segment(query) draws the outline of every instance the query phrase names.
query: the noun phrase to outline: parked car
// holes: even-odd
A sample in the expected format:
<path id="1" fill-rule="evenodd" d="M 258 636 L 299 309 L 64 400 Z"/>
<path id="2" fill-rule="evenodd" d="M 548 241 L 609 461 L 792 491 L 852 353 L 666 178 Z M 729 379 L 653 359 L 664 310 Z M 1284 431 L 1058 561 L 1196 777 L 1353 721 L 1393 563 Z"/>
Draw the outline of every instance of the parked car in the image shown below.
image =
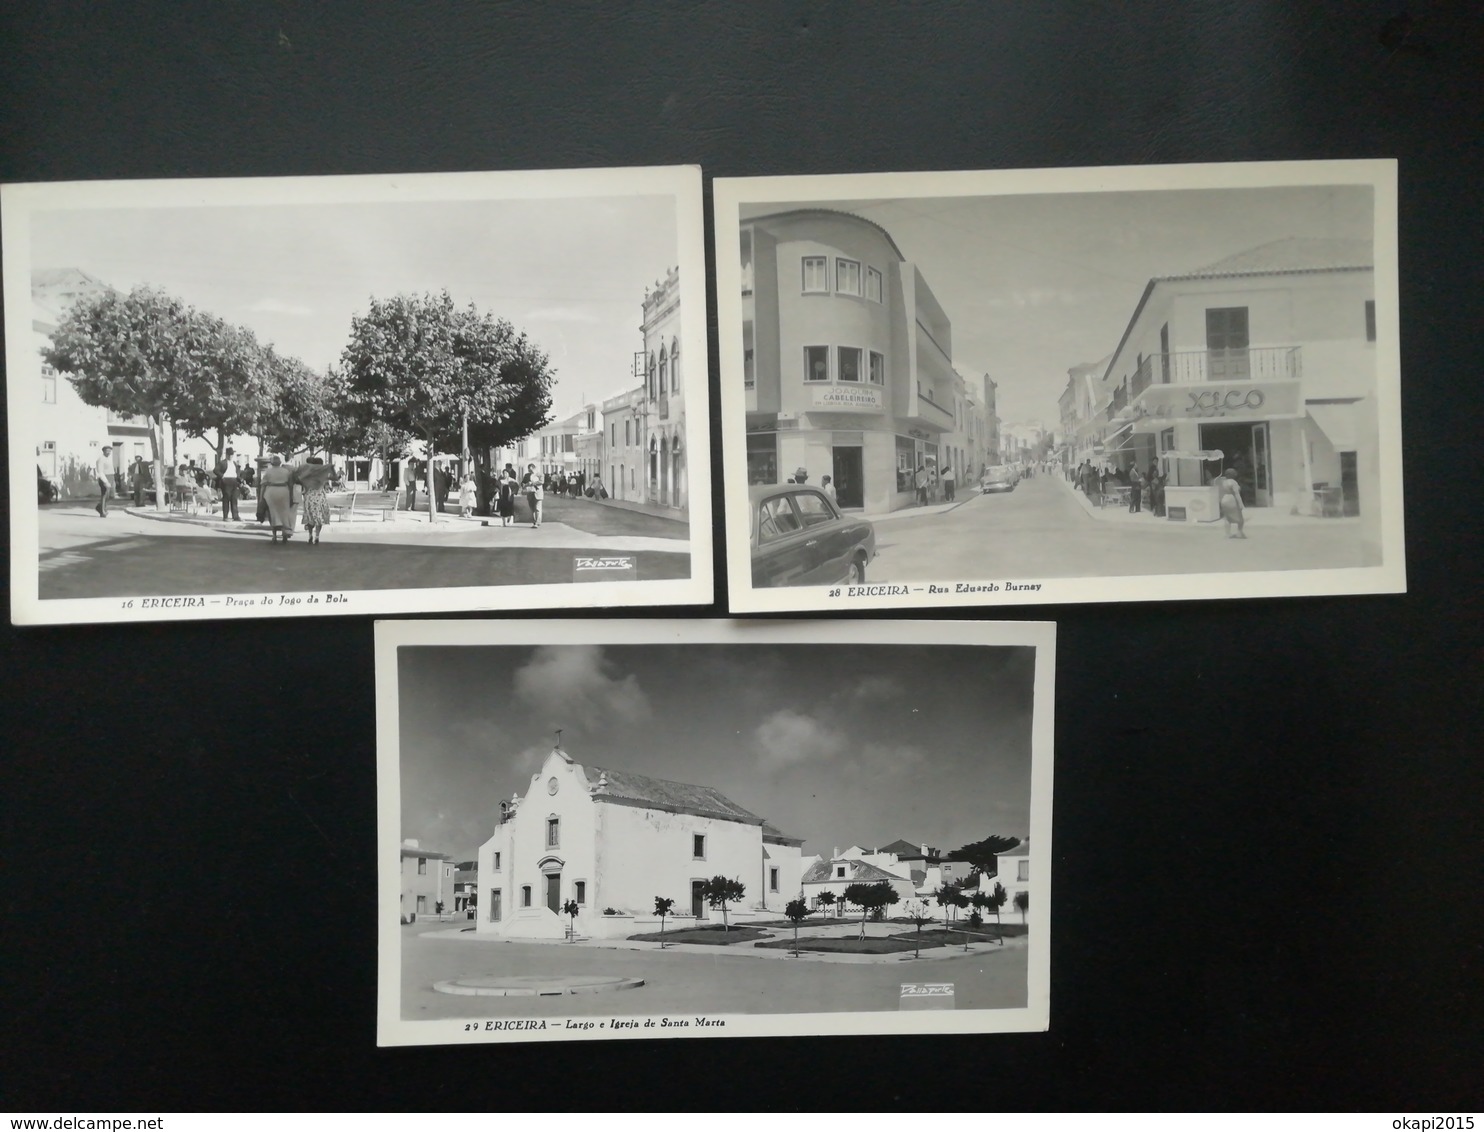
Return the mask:
<path id="1" fill-rule="evenodd" d="M 861 517 L 848 517 L 818 488 L 801 484 L 756 485 L 750 489 L 751 518 L 750 529 L 753 586 L 760 587 L 826 585 L 848 582 L 857 584 L 865 582 L 867 566 L 877 553 L 873 523 Z"/>
<path id="2" fill-rule="evenodd" d="M 1018 469 L 1012 465 L 995 465 L 985 469 L 980 482 L 981 491 L 985 493 L 1013 491 L 1020 477 Z"/>

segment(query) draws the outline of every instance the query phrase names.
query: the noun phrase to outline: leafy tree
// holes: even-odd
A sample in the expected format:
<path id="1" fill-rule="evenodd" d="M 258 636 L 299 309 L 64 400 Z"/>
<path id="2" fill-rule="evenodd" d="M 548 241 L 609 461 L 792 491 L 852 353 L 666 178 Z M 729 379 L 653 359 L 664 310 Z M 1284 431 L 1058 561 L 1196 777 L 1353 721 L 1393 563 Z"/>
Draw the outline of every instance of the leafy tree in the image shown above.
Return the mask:
<path id="1" fill-rule="evenodd" d="M 819 894 L 817 898 L 817 903 L 825 908 L 827 916 L 832 916 L 834 907 L 837 902 L 836 894 L 831 891 L 826 891 Z"/>
<path id="2" fill-rule="evenodd" d="M 675 900 L 671 898 L 656 896 L 654 900 L 654 914 L 661 918 L 661 936 L 663 937 L 665 929 L 665 919 L 672 912 Z M 662 937 L 660 946 L 662 950 L 666 945 Z"/>
<path id="3" fill-rule="evenodd" d="M 981 890 L 977 890 L 969 897 L 969 901 L 975 910 L 971 917 L 971 925 L 977 928 L 983 923 L 983 911 L 989 908 L 991 902 L 988 896 Z"/>
<path id="4" fill-rule="evenodd" d="M 798 947 L 798 926 L 812 911 L 801 897 L 788 902 L 785 908 L 785 916 L 793 923 L 794 931 L 794 948 L 792 954 L 797 958 L 799 954 Z"/>
<path id="5" fill-rule="evenodd" d="M 148 419 L 157 509 L 165 509 L 160 429 L 184 398 L 184 381 L 199 331 L 189 306 L 158 289 L 139 287 L 126 294 L 111 291 L 81 298 L 70 308 L 51 335 L 51 344 L 41 350 L 42 360 L 67 377 L 83 403 Z"/>
<path id="6" fill-rule="evenodd" d="M 573 899 L 569 899 L 562 906 L 562 912 L 569 916 L 569 938 L 575 939 L 575 919 L 580 910 L 580 905 Z"/>
<path id="7" fill-rule="evenodd" d="M 980 876 L 995 876 L 998 868 L 997 859 L 998 854 L 1009 850 L 1020 844 L 1020 838 L 1007 836 L 991 835 L 979 841 L 967 844 L 948 854 L 946 860 L 967 861 L 972 868 L 968 879 L 974 879 Z"/>
<path id="8" fill-rule="evenodd" d="M 718 875 L 703 883 L 702 892 L 710 907 L 722 909 L 724 925 L 724 931 L 729 931 L 728 912 L 728 902 L 742 900 L 745 895 L 745 886 L 738 880 Z"/>
<path id="9" fill-rule="evenodd" d="M 914 958 L 920 958 L 920 952 L 921 932 L 926 923 L 931 922 L 933 918 L 933 914 L 927 904 L 920 899 L 916 899 L 906 907 L 906 914 L 914 923 L 918 936 L 914 953 Z"/>
<path id="10" fill-rule="evenodd" d="M 437 499 L 433 459 L 441 443 L 447 448 L 468 424 L 472 441 L 502 435 L 502 428 L 522 429 L 530 419 L 546 419 L 553 375 L 546 357 L 508 323 L 472 307 L 457 308 L 446 290 L 438 294 L 372 299 L 366 314 L 352 318 L 350 340 L 342 353 L 347 399 L 366 428 L 377 422 L 423 440 L 427 446 L 425 466 L 430 499 Z M 430 505 L 430 522 L 436 521 L 437 509 Z"/>
<path id="11" fill-rule="evenodd" d="M 1029 893 L 1025 891 L 1021 891 L 1016 894 L 1013 900 L 1013 905 L 1022 917 L 1022 925 L 1026 922 L 1025 918 L 1029 905 Z"/>
<path id="12" fill-rule="evenodd" d="M 997 925 L 1002 940 L 1002 930 L 1001 911 L 1007 900 L 1008 895 L 1002 884 L 996 882 L 988 897 L 988 904 L 993 910 L 996 917 Z"/>
<path id="13" fill-rule="evenodd" d="M 363 454 L 369 438 L 366 426 L 356 419 L 348 402 L 344 378 L 334 366 L 323 373 L 314 370 L 296 358 L 284 357 L 269 349 L 266 362 L 271 376 L 269 391 L 257 421 L 257 435 L 275 450 L 286 454 L 305 449 L 337 450 L 350 454 Z"/>
<path id="14" fill-rule="evenodd" d="M 846 887 L 843 901 L 856 905 L 862 909 L 862 914 L 859 938 L 865 940 L 865 925 L 867 915 L 873 911 L 881 910 L 900 901 L 900 896 L 887 880 L 871 883 L 854 883 Z"/>
<path id="15" fill-rule="evenodd" d="M 182 433 L 212 442 L 216 460 L 221 460 L 228 435 L 254 433 L 259 417 L 270 405 L 275 377 L 268 352 L 248 328 L 232 325 L 213 315 L 193 310 L 190 314 L 190 343 L 187 360 L 170 412 L 172 422 Z"/>

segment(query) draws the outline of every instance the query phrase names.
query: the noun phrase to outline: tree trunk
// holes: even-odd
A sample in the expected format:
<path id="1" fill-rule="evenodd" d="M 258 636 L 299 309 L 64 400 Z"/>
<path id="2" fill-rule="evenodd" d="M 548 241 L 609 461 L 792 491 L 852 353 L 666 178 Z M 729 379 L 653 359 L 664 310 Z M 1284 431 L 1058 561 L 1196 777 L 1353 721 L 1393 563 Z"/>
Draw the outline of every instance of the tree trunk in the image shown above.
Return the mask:
<path id="1" fill-rule="evenodd" d="M 161 449 L 163 445 L 162 429 L 163 425 L 162 421 L 152 416 L 149 418 L 151 426 L 150 432 L 151 452 L 154 480 L 155 509 L 158 513 L 166 510 L 163 464 Z"/>
<path id="2" fill-rule="evenodd" d="M 430 430 L 427 434 L 427 450 L 425 464 L 425 476 L 428 493 L 428 502 L 430 525 L 437 520 L 436 476 L 434 459 L 435 449 L 433 435 Z"/>

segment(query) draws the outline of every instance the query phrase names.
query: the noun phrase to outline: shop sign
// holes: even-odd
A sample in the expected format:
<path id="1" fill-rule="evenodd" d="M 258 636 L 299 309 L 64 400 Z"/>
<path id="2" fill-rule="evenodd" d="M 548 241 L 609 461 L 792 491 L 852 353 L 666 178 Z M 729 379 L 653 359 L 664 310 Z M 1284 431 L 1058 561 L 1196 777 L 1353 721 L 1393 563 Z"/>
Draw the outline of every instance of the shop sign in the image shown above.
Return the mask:
<path id="1" fill-rule="evenodd" d="M 1131 409 L 1142 431 L 1179 420 L 1209 420 L 1254 421 L 1299 417 L 1301 413 L 1299 381 L 1271 381 L 1267 382 L 1207 383 L 1191 385 L 1155 385 L 1145 389 Z"/>
<path id="2" fill-rule="evenodd" d="M 811 386 L 809 390 L 811 407 L 815 409 L 843 412 L 881 412 L 883 405 L 883 393 L 881 388 L 868 385 L 856 386 L 835 385 L 831 386 Z"/>

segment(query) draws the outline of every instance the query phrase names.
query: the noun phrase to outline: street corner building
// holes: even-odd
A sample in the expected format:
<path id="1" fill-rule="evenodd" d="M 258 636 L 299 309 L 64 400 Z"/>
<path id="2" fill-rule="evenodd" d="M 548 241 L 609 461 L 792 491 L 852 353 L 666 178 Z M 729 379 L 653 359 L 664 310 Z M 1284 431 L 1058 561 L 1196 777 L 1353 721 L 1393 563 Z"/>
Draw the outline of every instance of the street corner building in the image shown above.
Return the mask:
<path id="1" fill-rule="evenodd" d="M 478 851 L 477 934 L 491 937 L 561 939 L 569 930 L 569 918 L 562 910 L 570 900 L 579 907 L 574 930 L 590 938 L 626 937 L 652 921 L 656 896 L 674 899 L 671 924 L 703 922 L 722 914 L 709 908 L 701 887 L 716 875 L 743 883 L 745 896 L 727 907 L 732 924 L 761 916 L 776 917 L 801 890 L 803 840 L 787 836 L 714 789 L 579 763 L 557 746 L 531 778 L 526 793 L 501 802 L 494 832 Z"/>
<path id="2" fill-rule="evenodd" d="M 918 499 L 916 474 L 921 468 L 936 493 L 942 472 L 951 466 L 962 483 L 998 460 L 993 382 L 966 378 L 952 366 L 952 325 L 918 267 L 907 260 L 885 228 L 856 215 L 827 208 L 802 208 L 743 220 L 740 233 L 747 473 L 749 485 L 776 483 L 803 467 L 811 484 L 831 475 L 840 507 L 880 514 L 912 505 Z"/>
<path id="3" fill-rule="evenodd" d="M 419 916 L 437 916 L 454 907 L 456 890 L 456 869 L 448 854 L 422 848 L 418 839 L 403 840 L 400 850 L 399 880 L 400 896 L 400 918 L 403 923 L 415 922 Z"/>
<path id="4" fill-rule="evenodd" d="M 1060 401 L 1067 463 L 1147 468 L 1157 463 L 1167 476 L 1166 509 L 1170 520 L 1196 522 L 1219 516 L 1213 482 L 1224 470 L 1236 472 L 1245 506 L 1319 517 L 1359 517 L 1379 555 L 1380 444 L 1373 247 L 1369 240 L 1291 237 L 1262 244 L 1195 270 L 1150 279 L 1114 352 L 1103 361 L 1073 368 Z"/>

